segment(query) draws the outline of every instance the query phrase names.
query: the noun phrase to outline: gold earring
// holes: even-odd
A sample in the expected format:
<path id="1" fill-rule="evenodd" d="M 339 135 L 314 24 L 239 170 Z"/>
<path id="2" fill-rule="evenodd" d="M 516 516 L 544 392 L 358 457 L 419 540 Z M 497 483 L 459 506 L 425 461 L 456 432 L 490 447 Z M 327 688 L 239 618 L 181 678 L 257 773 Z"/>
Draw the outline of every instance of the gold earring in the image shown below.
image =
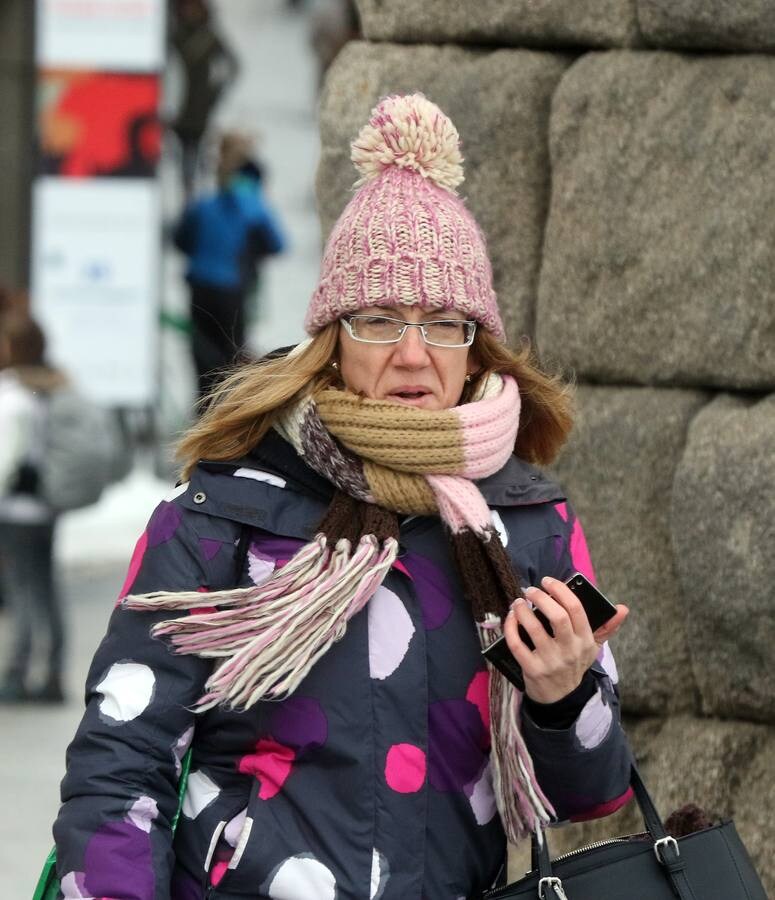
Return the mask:
<path id="1" fill-rule="evenodd" d="M 469 384 L 472 380 L 472 375 L 470 374 L 466 374 L 465 378 L 465 382 Z"/>

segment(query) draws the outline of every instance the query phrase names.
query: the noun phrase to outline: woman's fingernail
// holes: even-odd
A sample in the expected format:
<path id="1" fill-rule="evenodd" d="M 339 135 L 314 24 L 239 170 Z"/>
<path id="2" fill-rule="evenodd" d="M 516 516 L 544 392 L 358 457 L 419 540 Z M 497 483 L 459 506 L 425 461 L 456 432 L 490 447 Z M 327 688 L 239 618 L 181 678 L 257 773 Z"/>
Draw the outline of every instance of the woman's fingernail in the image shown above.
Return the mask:
<path id="1" fill-rule="evenodd" d="M 521 604 L 523 604 L 526 602 L 524 598 L 520 597 L 518 597 L 513 601 L 511 605 L 511 609 L 512 611 Z"/>
<path id="2" fill-rule="evenodd" d="M 531 595 L 531 592 L 535 592 L 539 589 L 536 587 L 531 585 L 524 589 L 524 593 L 527 595 Z"/>
<path id="3" fill-rule="evenodd" d="M 549 576 L 545 576 L 542 580 L 541 584 L 548 585 L 552 585 L 555 581 L 555 579 Z"/>

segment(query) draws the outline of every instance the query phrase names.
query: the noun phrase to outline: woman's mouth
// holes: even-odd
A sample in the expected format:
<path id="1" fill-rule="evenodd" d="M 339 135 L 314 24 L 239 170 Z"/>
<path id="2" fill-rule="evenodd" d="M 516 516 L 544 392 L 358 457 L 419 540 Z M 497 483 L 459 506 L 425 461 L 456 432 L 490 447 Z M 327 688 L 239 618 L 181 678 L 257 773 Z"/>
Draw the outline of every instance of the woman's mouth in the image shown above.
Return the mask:
<path id="1" fill-rule="evenodd" d="M 412 405 L 421 405 L 426 398 L 432 397 L 432 392 L 425 388 L 418 386 L 402 386 L 391 392 L 386 398 L 397 402 Z"/>

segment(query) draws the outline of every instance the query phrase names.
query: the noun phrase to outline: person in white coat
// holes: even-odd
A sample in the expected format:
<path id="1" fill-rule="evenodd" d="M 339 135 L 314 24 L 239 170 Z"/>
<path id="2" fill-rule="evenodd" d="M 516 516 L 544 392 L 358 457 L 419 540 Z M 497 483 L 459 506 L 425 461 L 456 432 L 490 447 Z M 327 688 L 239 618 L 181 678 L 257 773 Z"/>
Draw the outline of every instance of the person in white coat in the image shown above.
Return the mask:
<path id="1" fill-rule="evenodd" d="M 0 586 L 11 616 L 13 633 L 9 657 L 4 661 L 0 689 L 0 702 L 11 703 L 30 701 L 63 702 L 62 679 L 64 626 L 53 561 L 53 544 L 56 515 L 38 492 L 39 474 L 45 451 L 47 396 L 66 382 L 64 376 L 45 362 L 45 339 L 40 327 L 24 313 L 5 313 L 0 322 L 0 457 Z M 29 679 L 36 655 L 45 663 L 42 683 L 33 686 Z"/>

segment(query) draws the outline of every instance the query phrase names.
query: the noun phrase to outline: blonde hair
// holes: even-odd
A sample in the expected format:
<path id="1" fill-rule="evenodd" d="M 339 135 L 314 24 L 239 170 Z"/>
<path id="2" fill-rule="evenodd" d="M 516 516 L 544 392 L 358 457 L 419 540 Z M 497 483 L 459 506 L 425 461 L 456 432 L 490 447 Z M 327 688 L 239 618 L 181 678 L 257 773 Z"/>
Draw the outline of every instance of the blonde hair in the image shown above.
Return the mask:
<path id="1" fill-rule="evenodd" d="M 307 342 L 287 355 L 266 357 L 247 366 L 243 365 L 227 376 L 206 400 L 203 415 L 185 434 L 176 448 L 176 456 L 182 463 L 181 476 L 185 481 L 200 459 L 219 461 L 238 459 L 247 454 L 266 434 L 283 409 L 303 395 L 339 383 L 338 373 L 333 366 L 338 342 L 339 322 L 332 322 Z M 528 344 L 516 354 L 481 327 L 476 334 L 471 352 L 481 368 L 463 393 L 462 402 L 470 401 L 480 380 L 490 372 L 512 375 L 518 383 L 522 400 L 521 419 L 514 452 L 529 463 L 548 464 L 555 458 L 572 427 L 572 388 L 559 377 L 541 371 Z"/>

